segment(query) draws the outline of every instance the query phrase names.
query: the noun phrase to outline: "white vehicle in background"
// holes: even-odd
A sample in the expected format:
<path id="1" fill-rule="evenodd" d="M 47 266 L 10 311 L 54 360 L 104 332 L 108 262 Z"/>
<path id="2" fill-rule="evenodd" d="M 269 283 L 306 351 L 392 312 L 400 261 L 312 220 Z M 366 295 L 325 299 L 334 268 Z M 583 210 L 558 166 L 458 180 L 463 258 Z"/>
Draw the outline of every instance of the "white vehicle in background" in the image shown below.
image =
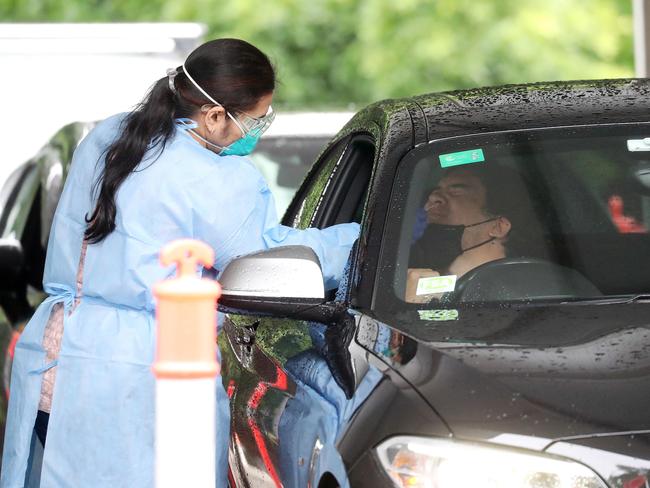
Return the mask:
<path id="1" fill-rule="evenodd" d="M 0 24 L 0 65 L 8 68 L 0 95 L 0 105 L 10 117 L 0 118 L 0 133 L 5 135 L 3 142 L 3 163 L 0 167 L 0 188 L 16 168 L 33 157 L 38 148 L 50 146 L 53 140 L 65 140 L 66 152 L 79 131 L 87 131 L 93 124 L 82 124 L 76 121 L 98 121 L 116 113 L 132 109 L 142 98 L 152 83 L 166 74 L 166 69 L 180 65 L 188 54 L 201 42 L 207 28 L 199 23 L 172 23 L 12 24 Z M 352 112 L 286 113 L 281 112 L 260 143 L 252 159 L 267 179 L 276 199 L 278 215 L 282 215 L 311 163 L 325 144 L 351 117 Z M 38 100 L 40 117 L 35 124 L 31 112 L 25 109 L 25 100 Z M 66 134 L 61 133 L 63 126 L 69 127 Z M 55 178 L 57 168 L 53 168 Z"/>
<path id="2" fill-rule="evenodd" d="M 0 23 L 0 65 L 3 71 L 0 105 L 7 116 L 0 118 L 0 134 L 2 134 L 3 159 L 0 168 L 0 186 L 13 170 L 32 157 L 39 148 L 47 144 L 61 127 L 74 122 L 100 120 L 116 113 L 130 110 L 136 105 L 154 82 L 165 76 L 167 68 L 179 66 L 185 58 L 202 40 L 206 27 L 198 23 Z M 38 106 L 37 121 L 32 108 Z"/>

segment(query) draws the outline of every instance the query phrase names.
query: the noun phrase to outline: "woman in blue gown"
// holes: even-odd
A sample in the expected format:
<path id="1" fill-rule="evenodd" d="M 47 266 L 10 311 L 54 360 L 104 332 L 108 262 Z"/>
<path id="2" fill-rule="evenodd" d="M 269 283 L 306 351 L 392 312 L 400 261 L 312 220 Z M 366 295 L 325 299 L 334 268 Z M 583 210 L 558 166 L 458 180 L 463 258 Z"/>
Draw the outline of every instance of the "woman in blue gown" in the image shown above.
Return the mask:
<path id="1" fill-rule="evenodd" d="M 30 444 L 35 428 L 45 444 L 41 474 L 42 487 L 154 487 L 154 378 L 151 370 L 155 345 L 153 284 L 174 274 L 174 269 L 160 267 L 158 253 L 165 244 L 180 237 L 203 240 L 215 249 L 217 271 L 235 256 L 279 245 L 300 244 L 312 247 L 319 257 L 327 287 L 335 287 L 359 230 L 357 224 L 343 224 L 324 229 L 296 230 L 279 224 L 269 187 L 246 156 L 273 119 L 271 103 L 275 86 L 275 72 L 268 58 L 254 46 L 234 38 L 210 41 L 191 53 L 183 65 L 156 82 L 145 99 L 133 112 L 113 116 L 100 123 L 81 143 L 75 153 L 50 233 L 43 285 L 49 296 L 39 307 L 16 345 L 0 484 L 3 488 L 23 487 L 30 472 Z M 226 396 L 218 380 L 218 441 L 216 486 L 226 486 L 229 417 Z"/>

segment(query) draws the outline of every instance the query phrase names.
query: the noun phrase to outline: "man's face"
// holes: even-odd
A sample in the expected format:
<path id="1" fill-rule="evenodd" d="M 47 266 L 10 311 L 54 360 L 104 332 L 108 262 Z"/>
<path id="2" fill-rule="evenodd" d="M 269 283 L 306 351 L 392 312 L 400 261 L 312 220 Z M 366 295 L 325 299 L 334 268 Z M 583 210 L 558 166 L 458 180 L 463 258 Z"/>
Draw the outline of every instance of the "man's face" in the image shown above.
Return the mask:
<path id="1" fill-rule="evenodd" d="M 428 223 L 432 223 L 448 225 L 470 225 L 484 220 L 489 216 L 483 211 L 486 201 L 486 189 L 480 180 L 468 170 L 458 170 L 443 177 L 431 193 L 425 205 Z"/>

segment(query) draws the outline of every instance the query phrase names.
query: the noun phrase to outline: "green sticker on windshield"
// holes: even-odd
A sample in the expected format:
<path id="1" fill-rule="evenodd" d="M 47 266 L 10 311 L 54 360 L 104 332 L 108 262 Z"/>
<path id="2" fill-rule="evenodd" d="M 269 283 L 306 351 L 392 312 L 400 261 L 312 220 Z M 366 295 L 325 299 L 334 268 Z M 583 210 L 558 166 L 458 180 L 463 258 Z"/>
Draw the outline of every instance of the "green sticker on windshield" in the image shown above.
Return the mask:
<path id="1" fill-rule="evenodd" d="M 473 163 L 481 162 L 485 161 L 484 155 L 482 149 L 475 149 L 471 150 L 445 154 L 439 156 L 440 163 L 442 168 Z"/>

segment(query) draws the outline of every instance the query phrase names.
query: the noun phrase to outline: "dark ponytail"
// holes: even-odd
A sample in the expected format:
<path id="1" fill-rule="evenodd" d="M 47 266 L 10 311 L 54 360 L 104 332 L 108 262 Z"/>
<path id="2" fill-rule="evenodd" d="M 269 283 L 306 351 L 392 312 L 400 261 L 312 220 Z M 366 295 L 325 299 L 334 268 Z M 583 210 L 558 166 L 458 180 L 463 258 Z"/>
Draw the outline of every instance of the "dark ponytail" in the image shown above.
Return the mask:
<path id="1" fill-rule="evenodd" d="M 191 82 L 179 66 L 177 75 L 173 81 L 175 92 L 170 86 L 169 78 L 165 77 L 155 83 L 143 101 L 122 123 L 120 136 L 106 151 L 104 168 L 94 188 L 99 190 L 95 208 L 90 216 L 86 216 L 87 226 L 84 237 L 91 243 L 99 243 L 114 230 L 117 211 L 115 197 L 120 186 L 139 164 L 150 148 L 157 150 L 159 156 L 174 133 L 174 118 L 192 117 L 203 104 L 212 104 Z M 249 43 L 235 39 L 218 39 L 203 44 L 188 56 L 185 66 L 194 80 L 229 112 L 236 113 L 255 107 L 259 99 L 275 90 L 275 75 L 273 67 L 267 56 Z"/>

